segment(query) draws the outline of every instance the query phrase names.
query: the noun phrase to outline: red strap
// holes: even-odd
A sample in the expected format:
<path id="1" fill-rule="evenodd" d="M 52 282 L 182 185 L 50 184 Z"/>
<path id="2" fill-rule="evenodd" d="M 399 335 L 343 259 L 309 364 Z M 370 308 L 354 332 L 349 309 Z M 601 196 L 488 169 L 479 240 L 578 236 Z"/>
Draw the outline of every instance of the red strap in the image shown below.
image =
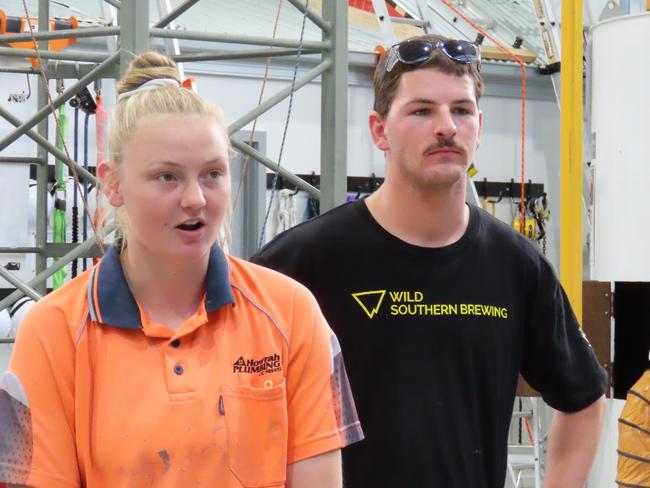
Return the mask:
<path id="1" fill-rule="evenodd" d="M 195 79 L 191 77 L 189 77 L 182 81 L 181 86 L 192 91 L 196 91 L 195 86 Z"/>

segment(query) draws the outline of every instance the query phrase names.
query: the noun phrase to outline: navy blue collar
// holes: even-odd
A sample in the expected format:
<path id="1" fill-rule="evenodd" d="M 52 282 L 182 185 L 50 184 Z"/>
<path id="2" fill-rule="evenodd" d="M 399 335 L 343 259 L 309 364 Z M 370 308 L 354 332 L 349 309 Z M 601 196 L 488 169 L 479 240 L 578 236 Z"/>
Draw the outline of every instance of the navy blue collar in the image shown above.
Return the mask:
<path id="1" fill-rule="evenodd" d="M 92 320 L 103 324 L 121 328 L 135 329 L 142 328 L 140 313 L 138 306 L 128 286 L 121 264 L 118 251 L 115 247 L 111 247 L 100 262 L 92 271 L 89 279 L 88 296 L 89 309 Z M 224 253 L 218 246 L 214 246 L 210 253 L 206 282 L 206 294 L 205 307 L 207 312 L 212 312 L 227 304 L 233 304 L 234 300 L 229 275 L 229 267 Z"/>

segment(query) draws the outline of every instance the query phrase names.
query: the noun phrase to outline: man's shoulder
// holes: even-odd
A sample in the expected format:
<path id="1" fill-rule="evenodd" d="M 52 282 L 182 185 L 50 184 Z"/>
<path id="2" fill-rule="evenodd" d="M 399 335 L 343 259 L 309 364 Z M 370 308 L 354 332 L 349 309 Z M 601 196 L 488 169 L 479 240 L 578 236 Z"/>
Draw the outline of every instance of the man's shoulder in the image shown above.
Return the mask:
<path id="1" fill-rule="evenodd" d="M 501 250 L 507 253 L 512 257 L 520 257 L 527 260 L 537 260 L 542 258 L 542 254 L 536 245 L 529 239 L 504 222 L 493 216 L 482 208 L 474 206 L 475 214 L 478 220 L 479 238 L 485 242 L 493 244 Z"/>

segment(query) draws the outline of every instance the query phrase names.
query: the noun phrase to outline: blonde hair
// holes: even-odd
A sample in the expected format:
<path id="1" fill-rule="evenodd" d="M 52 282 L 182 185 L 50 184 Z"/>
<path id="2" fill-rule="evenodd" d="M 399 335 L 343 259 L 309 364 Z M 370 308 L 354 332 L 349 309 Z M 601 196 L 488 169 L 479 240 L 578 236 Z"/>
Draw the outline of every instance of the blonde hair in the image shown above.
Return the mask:
<path id="1" fill-rule="evenodd" d="M 122 79 L 117 82 L 116 89 L 118 96 L 130 92 L 130 96 L 119 98 L 113 110 L 109 125 L 108 145 L 109 159 L 118 171 L 122 160 L 122 148 L 134 131 L 139 120 L 147 115 L 156 114 L 198 114 L 212 117 L 223 130 L 231 152 L 222 110 L 193 91 L 182 87 L 178 68 L 175 62 L 165 55 L 153 51 L 138 54 L 130 64 Z M 222 247 L 226 246 L 230 235 L 230 219 L 233 212 L 229 203 L 219 235 L 218 242 Z M 137 90 L 142 85 L 154 79 L 174 79 L 178 84 L 171 84 L 150 90 Z M 116 222 L 126 241 L 125 228 L 125 216 L 119 210 L 116 214 Z"/>

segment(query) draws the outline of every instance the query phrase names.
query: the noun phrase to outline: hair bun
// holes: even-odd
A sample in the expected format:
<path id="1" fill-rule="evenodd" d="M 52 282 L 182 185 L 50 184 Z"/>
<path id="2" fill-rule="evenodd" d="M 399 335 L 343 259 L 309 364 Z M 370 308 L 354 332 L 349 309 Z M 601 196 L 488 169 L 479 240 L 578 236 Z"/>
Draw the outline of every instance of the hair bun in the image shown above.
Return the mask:
<path id="1" fill-rule="evenodd" d="M 176 63 L 170 58 L 162 54 L 152 51 L 139 54 L 132 60 L 126 72 L 118 82 L 116 88 L 118 95 L 134 90 L 143 84 L 153 79 L 162 78 L 170 78 L 175 80 L 180 83 L 180 75 Z"/>

